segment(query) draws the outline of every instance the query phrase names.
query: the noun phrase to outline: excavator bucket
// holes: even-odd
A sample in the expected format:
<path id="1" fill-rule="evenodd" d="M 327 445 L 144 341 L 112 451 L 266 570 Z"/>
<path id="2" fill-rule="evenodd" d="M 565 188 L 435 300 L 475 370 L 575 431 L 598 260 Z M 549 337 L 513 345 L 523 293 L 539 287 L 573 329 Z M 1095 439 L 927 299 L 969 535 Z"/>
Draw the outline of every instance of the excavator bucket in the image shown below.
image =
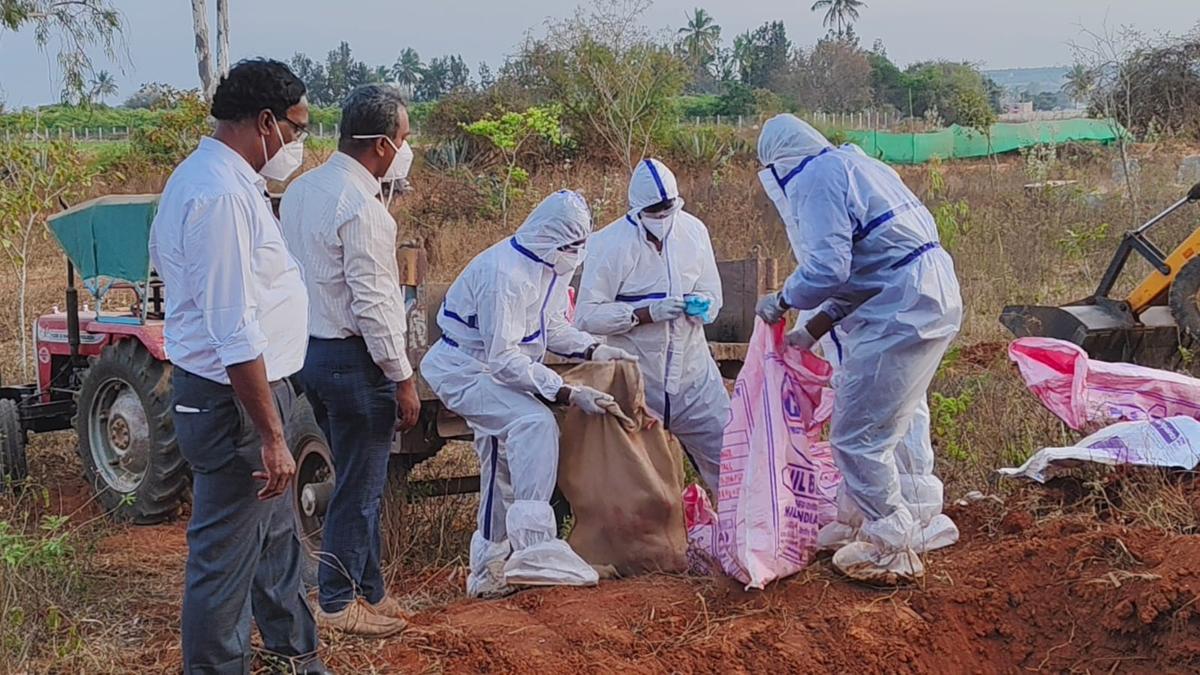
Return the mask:
<path id="1" fill-rule="evenodd" d="M 1005 306 L 999 321 L 1016 337 L 1049 337 L 1071 342 L 1080 346 L 1094 359 L 1113 362 L 1128 362 L 1155 368 L 1176 369 L 1183 365 L 1183 352 L 1180 348 L 1180 332 L 1168 308 L 1164 306 L 1149 307 L 1137 320 L 1131 320 L 1128 314 L 1099 304 L 1088 304 L 1058 307 L 1026 305 Z"/>

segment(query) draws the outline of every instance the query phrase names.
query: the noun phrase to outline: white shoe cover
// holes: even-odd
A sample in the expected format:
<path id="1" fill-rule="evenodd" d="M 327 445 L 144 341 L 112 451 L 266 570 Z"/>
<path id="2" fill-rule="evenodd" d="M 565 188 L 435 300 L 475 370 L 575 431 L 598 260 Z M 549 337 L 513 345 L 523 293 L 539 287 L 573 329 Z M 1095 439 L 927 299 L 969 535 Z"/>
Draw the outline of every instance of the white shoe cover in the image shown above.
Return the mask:
<path id="1" fill-rule="evenodd" d="M 817 533 L 817 551 L 835 551 L 855 541 L 858 533 L 856 528 L 844 523 L 834 521 L 823 526 Z"/>
<path id="2" fill-rule="evenodd" d="M 575 553 L 564 540 L 554 539 L 536 544 L 514 552 L 504 566 L 504 579 L 509 586 L 546 586 L 551 585 L 574 586 L 596 586 L 600 580 L 597 571 Z"/>
<path id="3" fill-rule="evenodd" d="M 922 527 L 920 532 L 912 543 L 912 549 L 918 553 L 933 551 L 953 545 L 959 540 L 959 531 L 954 522 L 946 514 L 938 514 L 926 525 Z M 860 533 L 858 529 L 844 523 L 834 521 L 819 529 L 817 536 L 818 551 L 835 551 L 859 539 Z"/>
<path id="4" fill-rule="evenodd" d="M 833 565 L 843 574 L 852 579 L 872 584 L 893 586 L 919 579 L 924 576 L 924 566 L 917 553 L 910 548 L 885 553 L 871 543 L 859 541 L 843 547 L 836 552 L 832 559 Z"/>
<path id="5" fill-rule="evenodd" d="M 504 565 L 511 552 L 511 547 L 507 539 L 502 542 L 490 542 L 477 530 L 473 535 L 470 550 L 470 562 L 471 570 L 466 583 L 468 597 L 487 599 L 502 597 L 515 592 L 505 581 Z"/>

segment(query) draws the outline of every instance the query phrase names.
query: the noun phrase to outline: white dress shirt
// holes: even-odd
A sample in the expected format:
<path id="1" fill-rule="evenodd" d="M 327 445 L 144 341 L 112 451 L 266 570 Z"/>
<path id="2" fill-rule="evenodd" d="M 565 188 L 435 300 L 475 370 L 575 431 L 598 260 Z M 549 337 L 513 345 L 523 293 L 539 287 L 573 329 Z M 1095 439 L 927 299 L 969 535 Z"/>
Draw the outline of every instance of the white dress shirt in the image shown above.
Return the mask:
<path id="1" fill-rule="evenodd" d="M 219 140 L 204 137 L 197 149 L 174 170 L 162 193 L 150 237 L 149 249 L 152 262 L 166 286 L 165 350 L 172 363 L 188 372 L 224 384 L 230 383 L 225 368 L 263 357 L 270 382 L 290 376 L 302 367 L 307 346 L 307 297 L 299 266 L 288 251 L 266 195 L 266 182 L 241 156 Z"/>
<path id="2" fill-rule="evenodd" d="M 379 198 L 379 181 L 356 159 L 337 151 L 328 161 L 291 182 L 280 205 L 281 224 L 289 246 L 303 266 L 310 300 L 309 332 L 312 337 L 330 339 L 362 336 L 374 361 L 389 379 L 403 382 L 414 374 L 406 353 L 406 316 L 396 257 L 397 224 Z"/>

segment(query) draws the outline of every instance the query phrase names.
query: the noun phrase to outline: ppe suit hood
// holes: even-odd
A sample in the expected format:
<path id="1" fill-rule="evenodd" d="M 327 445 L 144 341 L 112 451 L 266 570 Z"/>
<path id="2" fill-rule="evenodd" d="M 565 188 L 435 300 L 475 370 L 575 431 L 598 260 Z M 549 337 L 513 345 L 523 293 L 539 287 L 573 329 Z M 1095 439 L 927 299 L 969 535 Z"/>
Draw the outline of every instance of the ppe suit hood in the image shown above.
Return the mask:
<path id="1" fill-rule="evenodd" d="M 628 196 L 630 207 L 630 215 L 635 218 L 644 209 L 668 199 L 676 199 L 680 196 L 675 175 L 661 162 L 655 159 L 645 159 L 637 165 L 632 174 L 628 190 Z"/>
<path id="2" fill-rule="evenodd" d="M 530 214 L 514 235 L 516 242 L 539 258 L 544 264 L 553 265 L 559 247 L 586 239 L 592 231 L 592 221 L 590 211 L 584 198 L 576 192 L 564 190 L 552 194 L 542 201 Z"/>
<path id="3" fill-rule="evenodd" d="M 801 163 L 805 158 L 814 156 L 833 146 L 823 135 L 809 124 L 790 114 L 781 114 L 770 119 L 763 126 L 758 143 L 759 162 L 766 167 L 774 166 L 777 176 L 783 176 Z"/>

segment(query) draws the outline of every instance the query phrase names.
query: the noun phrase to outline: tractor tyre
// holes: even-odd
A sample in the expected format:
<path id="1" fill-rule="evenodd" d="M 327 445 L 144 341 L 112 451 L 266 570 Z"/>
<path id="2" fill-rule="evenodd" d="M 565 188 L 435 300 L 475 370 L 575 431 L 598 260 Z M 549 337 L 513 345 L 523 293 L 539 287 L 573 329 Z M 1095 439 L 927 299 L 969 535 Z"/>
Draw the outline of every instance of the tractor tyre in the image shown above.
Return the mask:
<path id="1" fill-rule="evenodd" d="M 1200 339 L 1200 257 L 1196 257 L 1185 263 L 1171 284 L 1168 294 L 1168 302 L 1173 318 L 1185 336 L 1193 340 Z"/>
<path id="2" fill-rule="evenodd" d="M 19 408 L 15 400 L 3 399 L 0 403 L 0 495 L 11 489 L 16 489 L 27 476 L 27 465 L 25 447 L 25 433 L 21 425 Z"/>
<path id="3" fill-rule="evenodd" d="M 76 400 L 76 415 L 73 422 L 78 438 L 78 450 L 87 479 L 105 510 L 114 520 L 139 524 L 152 524 L 165 521 L 177 515 L 180 505 L 189 497 L 190 473 L 177 444 L 171 408 L 172 390 L 171 381 L 172 367 L 169 363 L 155 359 L 143 345 L 134 339 L 123 339 L 107 347 L 93 360 L 84 375 Z"/>
<path id="4" fill-rule="evenodd" d="M 293 487 L 289 492 L 292 503 L 296 534 L 301 544 L 302 553 L 301 574 L 306 587 L 316 588 L 325 514 L 334 486 L 334 467 L 329 446 L 306 397 L 301 396 L 297 401 L 286 428 L 287 439 L 296 467 Z"/>

